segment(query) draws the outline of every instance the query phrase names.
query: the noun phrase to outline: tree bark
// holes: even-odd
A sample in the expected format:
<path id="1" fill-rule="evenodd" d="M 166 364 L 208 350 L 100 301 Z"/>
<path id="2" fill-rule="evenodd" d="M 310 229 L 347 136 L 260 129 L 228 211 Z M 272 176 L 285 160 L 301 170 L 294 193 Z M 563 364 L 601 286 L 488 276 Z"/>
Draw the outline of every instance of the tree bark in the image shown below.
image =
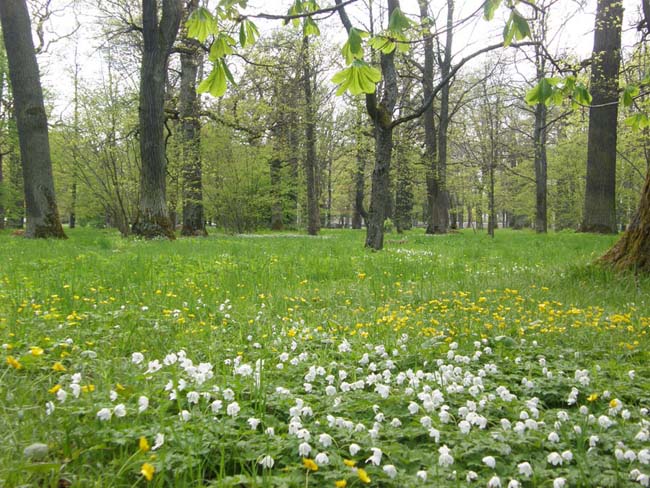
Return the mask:
<path id="1" fill-rule="evenodd" d="M 174 229 L 169 218 L 166 200 L 166 162 L 163 136 L 164 128 L 164 97 L 167 65 L 170 52 L 178 31 L 182 12 L 182 0 L 162 0 L 162 16 L 158 21 L 158 0 L 142 0 L 143 26 L 143 53 L 141 70 L 139 119 L 141 163 L 142 167 L 140 181 L 140 200 L 137 219 L 133 226 L 134 234 L 147 238 L 164 237 L 175 239 Z"/>
<path id="2" fill-rule="evenodd" d="M 645 273 L 650 273 L 650 172 L 648 170 L 643 190 L 640 203 L 637 211 L 628 229 L 617 243 L 601 258 L 603 262 L 608 263 L 619 269 L 630 269 Z"/>
<path id="3" fill-rule="evenodd" d="M 367 221 L 368 215 L 364 207 L 365 189 L 365 178 L 366 156 L 366 152 L 363 139 L 363 135 L 361 114 L 359 111 L 359 118 L 357 119 L 356 142 L 356 165 L 354 177 L 355 188 L 354 201 L 354 205 L 352 221 L 352 229 L 362 229 L 363 221 Z"/>
<path id="4" fill-rule="evenodd" d="M 547 132 L 546 128 L 547 112 L 547 108 L 545 104 L 541 103 L 536 106 L 535 113 L 534 142 L 534 146 L 535 156 L 534 160 L 536 189 L 536 215 L 535 228 L 537 233 L 547 233 L 547 159 L 546 148 Z"/>
<path id="5" fill-rule="evenodd" d="M 25 237 L 32 238 L 65 238 L 58 211 L 55 194 L 48 134 L 47 119 L 32 36 L 29 16 L 25 0 L 1 0 L 0 5 L 0 18 L 8 60 L 9 72 L 13 90 L 14 102 L 22 162 L 27 222 Z"/>
<path id="6" fill-rule="evenodd" d="M 183 185 L 182 189 L 183 207 L 181 236 L 207 236 L 206 232 L 203 202 L 202 175 L 202 165 L 200 149 L 201 138 L 200 107 L 196 91 L 197 72 L 200 61 L 199 43 L 186 37 L 183 39 L 185 48 L 180 56 L 181 62 L 179 109 L 179 114 L 181 129 L 183 163 L 182 172 Z M 188 14 L 199 6 L 198 0 L 188 0 L 186 10 Z"/>
<path id="7" fill-rule="evenodd" d="M 318 182 L 317 173 L 318 169 L 316 151 L 315 119 L 312 81 L 313 75 L 310 62 L 309 43 L 309 36 L 303 36 L 302 49 L 303 84 L 305 107 L 305 154 L 304 167 L 306 175 L 308 221 L 307 230 L 309 235 L 317 235 L 320 229 L 320 216 Z"/>
<path id="8" fill-rule="evenodd" d="M 580 230 L 584 232 L 617 233 L 615 192 L 616 184 L 616 159 L 618 96 L 618 79 L 621 55 L 621 37 L 623 9 L 621 0 L 598 0 L 592 59 L 591 90 L 593 98 L 590 114 L 588 138 L 587 173 L 584 214 Z"/>

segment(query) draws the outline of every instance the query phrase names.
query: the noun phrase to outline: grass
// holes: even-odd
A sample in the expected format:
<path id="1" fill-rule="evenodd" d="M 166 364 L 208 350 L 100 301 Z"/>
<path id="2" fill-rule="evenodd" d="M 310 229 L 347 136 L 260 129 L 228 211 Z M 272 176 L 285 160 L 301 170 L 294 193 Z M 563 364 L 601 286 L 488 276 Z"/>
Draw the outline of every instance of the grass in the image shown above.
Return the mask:
<path id="1" fill-rule="evenodd" d="M 28 241 L 0 232 L 0 340 L 5 354 L 0 371 L 0 432 L 8 433 L 0 448 L 0 486 L 336 486 L 466 486 L 475 474 L 477 486 L 517 486 L 632 486 L 646 483 L 650 384 L 648 345 L 650 279 L 613 273 L 590 264 L 612 244 L 613 237 L 566 233 L 541 236 L 526 232 L 500 231 L 494 240 L 472 231 L 433 237 L 416 230 L 403 236 L 389 235 L 385 252 L 364 251 L 362 232 L 330 231 L 317 238 L 267 234 L 149 242 L 122 239 L 112 232 L 81 229 L 69 232 L 69 241 Z M 532 474 L 527 477 L 521 463 L 531 464 Z M 446 466 L 445 445 L 454 463 Z"/>

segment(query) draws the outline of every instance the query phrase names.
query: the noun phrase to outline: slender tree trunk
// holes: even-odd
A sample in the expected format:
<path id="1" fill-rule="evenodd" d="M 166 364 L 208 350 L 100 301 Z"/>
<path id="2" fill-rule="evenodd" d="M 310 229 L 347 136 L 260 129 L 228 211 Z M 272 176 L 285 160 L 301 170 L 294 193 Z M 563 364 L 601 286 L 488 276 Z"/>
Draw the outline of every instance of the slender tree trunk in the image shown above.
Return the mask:
<path id="1" fill-rule="evenodd" d="M 33 41 L 29 16 L 25 0 L 1 0 L 0 5 L 0 17 L 8 61 L 10 78 L 12 84 L 22 163 L 27 217 L 27 226 L 24 237 L 35 238 L 65 238 L 58 211 L 55 195 L 46 115 Z"/>
<path id="2" fill-rule="evenodd" d="M 279 157 L 273 157 L 270 162 L 270 177 L 272 201 L 271 206 L 271 229 L 276 231 L 283 230 L 284 226 L 281 185 L 281 174 L 282 162 Z"/>
<path id="3" fill-rule="evenodd" d="M 316 136 L 315 131 L 315 116 L 312 81 L 313 75 L 311 67 L 309 47 L 309 37 L 304 35 L 302 45 L 303 83 L 305 107 L 305 156 L 304 167 L 306 175 L 307 191 L 307 205 L 308 221 L 307 230 L 309 235 L 317 235 L 320 229 L 320 219 L 319 196 L 317 176 Z"/>
<path id="4" fill-rule="evenodd" d="M 623 8 L 621 0 L 598 0 L 592 59 L 591 90 L 593 98 L 592 105 L 590 109 L 587 157 L 587 178 L 583 222 L 580 230 L 584 232 L 617 233 L 615 192 L 616 184 L 616 157 L 619 71 L 621 55 L 621 37 Z"/>
<path id="5" fill-rule="evenodd" d="M 4 180 L 3 173 L 3 164 L 4 154 L 0 151 L 0 230 L 5 229 L 5 208 L 3 203 L 4 201 L 4 189 L 3 184 Z M 0 90 L 1 92 L 1 87 Z"/>
<path id="6" fill-rule="evenodd" d="M 333 194 L 333 162 L 331 156 L 327 160 L 326 168 L 327 166 L 327 190 L 326 213 L 326 227 L 331 229 L 332 225 L 332 216 Z"/>
<path id="7" fill-rule="evenodd" d="M 140 181 L 140 201 L 138 215 L 133 226 L 133 233 L 147 238 L 164 237 L 175 239 L 174 229 L 168 214 L 166 199 L 166 161 L 163 135 L 164 129 L 164 98 L 167 64 L 170 52 L 178 31 L 182 10 L 182 0 L 163 0 L 160 21 L 158 19 L 158 0 L 142 0 L 143 26 L 143 53 L 141 70 L 139 115 L 141 163 L 142 167 Z"/>
<path id="8" fill-rule="evenodd" d="M 496 219 L 495 198 L 495 168 L 496 164 L 494 160 L 491 160 L 489 166 L 489 188 L 488 203 L 489 207 L 488 228 L 488 235 L 494 238 L 495 232 L 495 228 L 497 225 Z"/>
<path id="9" fill-rule="evenodd" d="M 362 229 L 363 220 L 367 222 L 368 215 L 364 207 L 365 189 L 365 183 L 366 151 L 364 147 L 363 140 L 361 112 L 357 120 L 356 151 L 356 166 L 354 178 L 355 185 L 354 206 L 352 221 L 352 229 Z"/>
<path id="10" fill-rule="evenodd" d="M 534 143 L 535 155 L 534 162 L 535 170 L 536 192 L 536 215 L 535 228 L 537 233 L 547 233 L 547 163 L 546 146 L 547 132 L 546 128 L 547 112 L 547 108 L 545 104 L 541 103 L 536 106 L 535 113 Z"/>
<path id="11" fill-rule="evenodd" d="M 181 72 L 179 106 L 179 114 L 181 129 L 183 164 L 182 171 L 183 185 L 182 190 L 183 206 L 182 225 L 181 236 L 207 236 L 204 213 L 202 185 L 202 164 L 200 151 L 201 133 L 199 100 L 196 93 L 196 85 L 198 69 L 200 58 L 198 43 L 185 37 L 184 42 L 185 49 L 181 54 Z M 186 4 L 188 13 L 199 6 L 199 0 L 191 0 Z"/>

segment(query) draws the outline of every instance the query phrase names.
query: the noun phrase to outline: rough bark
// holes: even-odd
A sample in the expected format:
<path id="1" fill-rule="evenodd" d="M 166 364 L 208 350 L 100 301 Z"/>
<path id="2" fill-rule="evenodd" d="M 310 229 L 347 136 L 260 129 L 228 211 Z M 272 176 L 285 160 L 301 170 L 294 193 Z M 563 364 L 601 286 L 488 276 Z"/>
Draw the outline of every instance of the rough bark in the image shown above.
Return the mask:
<path id="1" fill-rule="evenodd" d="M 29 16 L 25 0 L 1 0 L 0 5 L 0 18 L 7 55 L 10 78 L 13 90 L 14 103 L 22 162 L 27 222 L 25 237 L 32 238 L 66 238 L 61 224 L 55 196 L 48 134 L 47 119 L 32 36 Z"/>
<path id="2" fill-rule="evenodd" d="M 178 31 L 182 12 L 182 0 L 163 0 L 160 21 L 158 17 L 158 2 L 154 0 L 142 0 L 143 26 L 143 52 L 141 69 L 139 118 L 141 163 L 140 192 L 140 200 L 137 219 L 133 226 L 134 234 L 147 238 L 166 237 L 172 240 L 175 236 L 173 226 L 169 218 L 166 200 L 166 161 L 163 135 L 164 129 L 164 99 L 167 65 L 170 52 Z"/>
<path id="3" fill-rule="evenodd" d="M 201 134 L 200 117 L 200 106 L 196 91 L 197 72 L 200 61 L 199 44 L 195 41 L 184 37 L 184 49 L 180 55 L 181 61 L 179 113 L 183 162 L 182 171 L 182 193 L 183 203 L 181 236 L 207 236 L 206 232 L 203 202 L 202 175 L 202 165 L 200 149 Z M 188 0 L 185 12 L 191 12 L 199 6 L 198 0 Z"/>
<path id="4" fill-rule="evenodd" d="M 628 229 L 617 243 L 602 257 L 602 261 L 610 264 L 619 269 L 630 269 L 645 273 L 650 273 L 650 171 L 648 171 L 641 197 L 641 200 L 637 211 Z"/>
<path id="5" fill-rule="evenodd" d="M 4 156 L 2 152 L 0 152 L 0 230 L 5 229 L 5 210 L 3 202 L 4 201 L 3 186 L 3 180 L 4 182 L 3 173 L 3 158 Z"/>
<path id="6" fill-rule="evenodd" d="M 546 148 L 547 132 L 546 128 L 547 110 L 546 104 L 537 104 L 535 111 L 534 144 L 535 156 L 534 160 L 536 189 L 536 215 L 535 228 L 537 233 L 547 233 L 547 159 Z"/>
<path id="7" fill-rule="evenodd" d="M 354 205 L 352 220 L 352 229 L 361 229 L 364 221 L 367 221 L 368 215 L 364 207 L 365 189 L 365 172 L 367 151 L 365 149 L 363 138 L 364 137 L 362 127 L 361 112 L 357 120 L 356 143 L 356 167 L 354 177 L 355 186 Z"/>
<path id="8" fill-rule="evenodd" d="M 617 233 L 615 192 L 616 180 L 616 159 L 618 96 L 618 79 L 621 55 L 621 36 L 623 8 L 621 0 L 598 0 L 592 58 L 591 91 L 593 98 L 590 114 L 588 138 L 587 173 L 584 214 L 580 230 L 584 232 Z"/>
<path id="9" fill-rule="evenodd" d="M 306 176 L 307 192 L 307 230 L 309 235 L 317 235 L 320 229 L 320 219 L 319 194 L 317 176 L 316 136 L 315 131 L 315 113 L 313 95 L 313 75 L 310 61 L 309 46 L 309 36 L 303 36 L 302 49 L 303 86 L 305 107 L 304 106 L 305 126 L 305 151 L 304 168 Z"/>
<path id="10" fill-rule="evenodd" d="M 270 177 L 272 201 L 271 208 L 271 229 L 276 231 L 283 230 L 284 226 L 281 184 L 281 176 L 282 162 L 279 157 L 273 157 L 270 162 Z"/>

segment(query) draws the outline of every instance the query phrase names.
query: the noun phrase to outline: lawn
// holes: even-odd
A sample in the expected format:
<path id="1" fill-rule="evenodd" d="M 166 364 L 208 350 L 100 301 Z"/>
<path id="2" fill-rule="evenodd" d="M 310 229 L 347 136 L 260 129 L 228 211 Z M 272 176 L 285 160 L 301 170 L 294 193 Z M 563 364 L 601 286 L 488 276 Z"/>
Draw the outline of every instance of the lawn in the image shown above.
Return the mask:
<path id="1" fill-rule="evenodd" d="M 650 486 L 650 339 L 650 279 L 611 273 L 591 263 L 613 243 L 614 237 L 564 233 L 540 236 L 527 232 L 499 231 L 495 239 L 470 231 L 442 236 L 426 236 L 420 229 L 401 236 L 389 234 L 384 252 L 364 251 L 361 231 L 326 231 L 318 238 L 282 233 L 149 242 L 121 238 L 111 231 L 71 230 L 67 241 L 29 241 L 0 232 L 0 433 L 0 486 L 103 487 L 121 486 L 300 487 L 609 486 Z"/>

